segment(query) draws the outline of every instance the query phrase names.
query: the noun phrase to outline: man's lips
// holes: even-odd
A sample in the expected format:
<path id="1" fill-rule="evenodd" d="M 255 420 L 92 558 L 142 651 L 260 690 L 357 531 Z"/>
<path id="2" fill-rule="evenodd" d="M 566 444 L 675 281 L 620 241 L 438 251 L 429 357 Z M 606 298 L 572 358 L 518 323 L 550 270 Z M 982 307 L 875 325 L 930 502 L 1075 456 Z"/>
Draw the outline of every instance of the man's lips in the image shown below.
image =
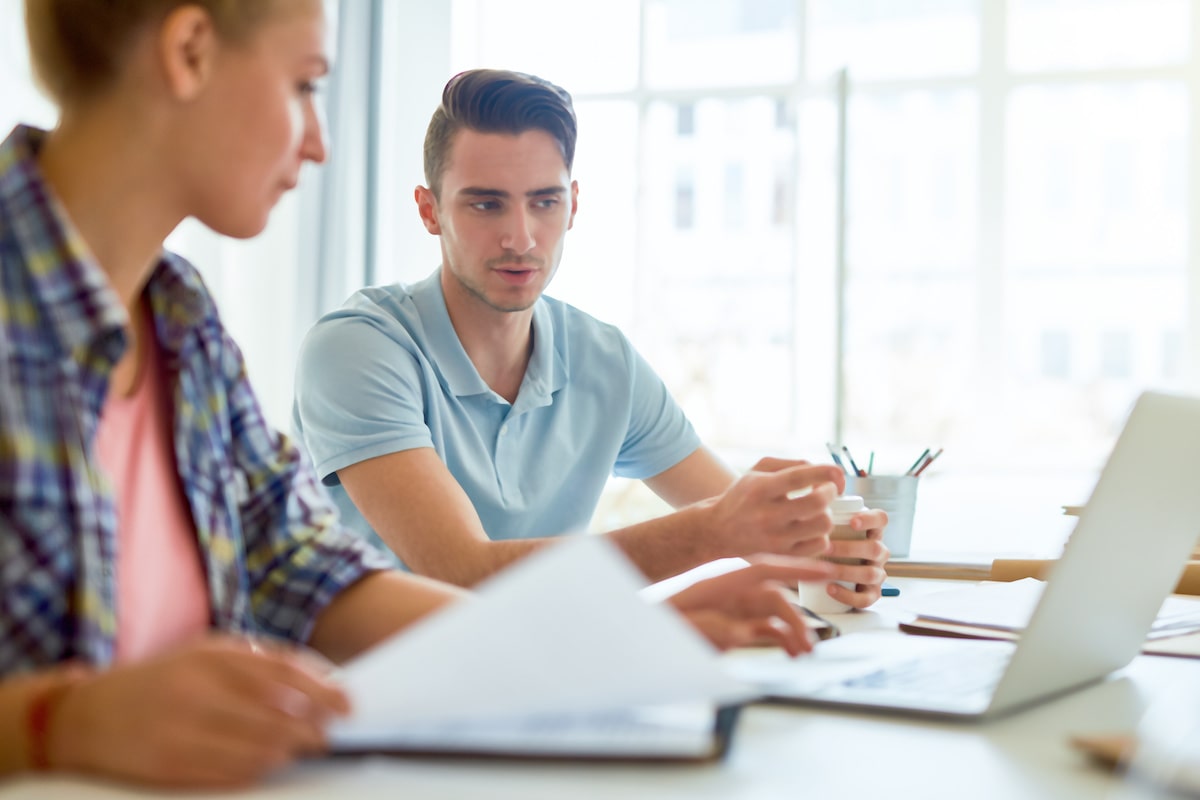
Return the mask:
<path id="1" fill-rule="evenodd" d="M 513 285 L 524 285 L 532 282 L 539 271 L 534 267 L 514 266 L 503 266 L 495 269 L 495 272 L 506 282 Z"/>

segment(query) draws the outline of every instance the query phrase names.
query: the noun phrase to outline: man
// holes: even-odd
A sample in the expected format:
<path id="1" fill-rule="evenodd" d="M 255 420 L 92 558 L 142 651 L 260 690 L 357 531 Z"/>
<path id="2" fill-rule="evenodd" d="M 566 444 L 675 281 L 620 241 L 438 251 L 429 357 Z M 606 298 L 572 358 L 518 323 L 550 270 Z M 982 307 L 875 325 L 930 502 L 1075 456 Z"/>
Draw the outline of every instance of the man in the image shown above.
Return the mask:
<path id="1" fill-rule="evenodd" d="M 880 539 L 887 515 L 873 510 L 854 518 L 866 540 L 828 544 L 829 504 L 842 487 L 841 471 L 831 467 L 768 458 L 739 479 L 705 448 L 662 382 L 617 329 L 542 294 L 557 269 L 577 208 L 578 187 L 571 177 L 577 125 L 568 93 L 536 77 L 504 71 L 475 70 L 450 80 L 425 137 L 426 184 L 414 192 L 425 229 L 441 239 L 442 266 L 422 283 L 365 289 L 318 322 L 303 344 L 296 383 L 295 426 L 350 523 L 377 533 L 410 569 L 462 585 L 473 584 L 560 534 L 585 528 L 610 473 L 642 480 L 677 512 L 608 533 L 650 578 L 657 580 L 721 557 L 774 553 L 835 556 L 867 563 L 835 566 L 836 578 L 857 588 L 830 587 L 833 597 L 861 608 L 878 598 L 887 552 Z"/>

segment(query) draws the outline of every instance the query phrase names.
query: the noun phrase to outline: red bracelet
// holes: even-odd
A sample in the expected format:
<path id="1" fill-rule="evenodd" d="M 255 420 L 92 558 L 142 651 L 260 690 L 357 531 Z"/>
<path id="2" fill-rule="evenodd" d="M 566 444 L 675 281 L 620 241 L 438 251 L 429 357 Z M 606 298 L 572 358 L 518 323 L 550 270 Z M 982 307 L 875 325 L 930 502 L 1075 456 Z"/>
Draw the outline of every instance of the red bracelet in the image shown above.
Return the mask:
<path id="1" fill-rule="evenodd" d="M 58 676 L 48 685 L 42 688 L 34 697 L 27 708 L 26 726 L 30 769 L 36 771 L 45 771 L 50 768 L 48 746 L 53 715 L 62 698 L 84 677 L 83 673 L 72 670 L 64 675 Z"/>

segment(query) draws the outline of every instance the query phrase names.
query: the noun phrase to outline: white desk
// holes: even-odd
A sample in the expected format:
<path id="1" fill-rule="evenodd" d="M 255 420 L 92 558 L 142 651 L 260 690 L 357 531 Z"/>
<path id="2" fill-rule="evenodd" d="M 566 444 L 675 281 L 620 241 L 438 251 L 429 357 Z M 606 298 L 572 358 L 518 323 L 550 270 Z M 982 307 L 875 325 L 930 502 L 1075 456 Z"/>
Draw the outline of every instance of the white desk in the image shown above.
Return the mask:
<path id="1" fill-rule="evenodd" d="M 790 798 L 970 798 L 977 800 L 1125 798 L 1124 782 L 1092 766 L 1067 743 L 1071 734 L 1133 730 L 1150 704 L 1169 707 L 1178 686 L 1200 687 L 1200 660 L 1140 657 L 1128 668 L 1100 684 L 994 722 L 964 724 L 790 707 L 750 706 L 743 714 L 726 761 L 702 766 L 594 766 L 385 759 L 328 760 L 292 767 L 267 785 L 236 797 L 259 798 L 417 798 L 431 800 L 480 797 L 495 800 L 617 798 L 743 799 Z M 0 797 L 84 800 L 155 796 L 145 792 L 64 779 L 26 779 L 0 787 Z M 888 627 L 900 600 L 882 599 L 876 612 L 839 617 L 845 630 Z M 946 586 L 944 582 L 897 579 L 906 597 Z M 1179 714 L 1200 715 L 1200 704 L 1176 708 Z"/>

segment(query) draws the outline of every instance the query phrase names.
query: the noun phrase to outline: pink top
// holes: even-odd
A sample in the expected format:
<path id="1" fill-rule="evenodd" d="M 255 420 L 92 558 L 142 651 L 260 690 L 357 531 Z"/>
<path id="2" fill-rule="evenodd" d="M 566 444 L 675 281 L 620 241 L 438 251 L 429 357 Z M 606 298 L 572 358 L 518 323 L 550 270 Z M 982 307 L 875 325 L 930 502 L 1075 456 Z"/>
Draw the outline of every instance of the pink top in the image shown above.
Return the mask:
<path id="1" fill-rule="evenodd" d="M 119 398 L 110 391 L 103 408 L 96 441 L 98 458 L 113 485 L 118 517 L 116 662 L 139 661 L 206 631 L 211 623 L 206 575 L 198 547 L 194 524 L 178 479 L 173 448 L 173 423 L 165 371 L 155 336 L 144 313 L 138 321 L 148 349 L 131 395 Z"/>

